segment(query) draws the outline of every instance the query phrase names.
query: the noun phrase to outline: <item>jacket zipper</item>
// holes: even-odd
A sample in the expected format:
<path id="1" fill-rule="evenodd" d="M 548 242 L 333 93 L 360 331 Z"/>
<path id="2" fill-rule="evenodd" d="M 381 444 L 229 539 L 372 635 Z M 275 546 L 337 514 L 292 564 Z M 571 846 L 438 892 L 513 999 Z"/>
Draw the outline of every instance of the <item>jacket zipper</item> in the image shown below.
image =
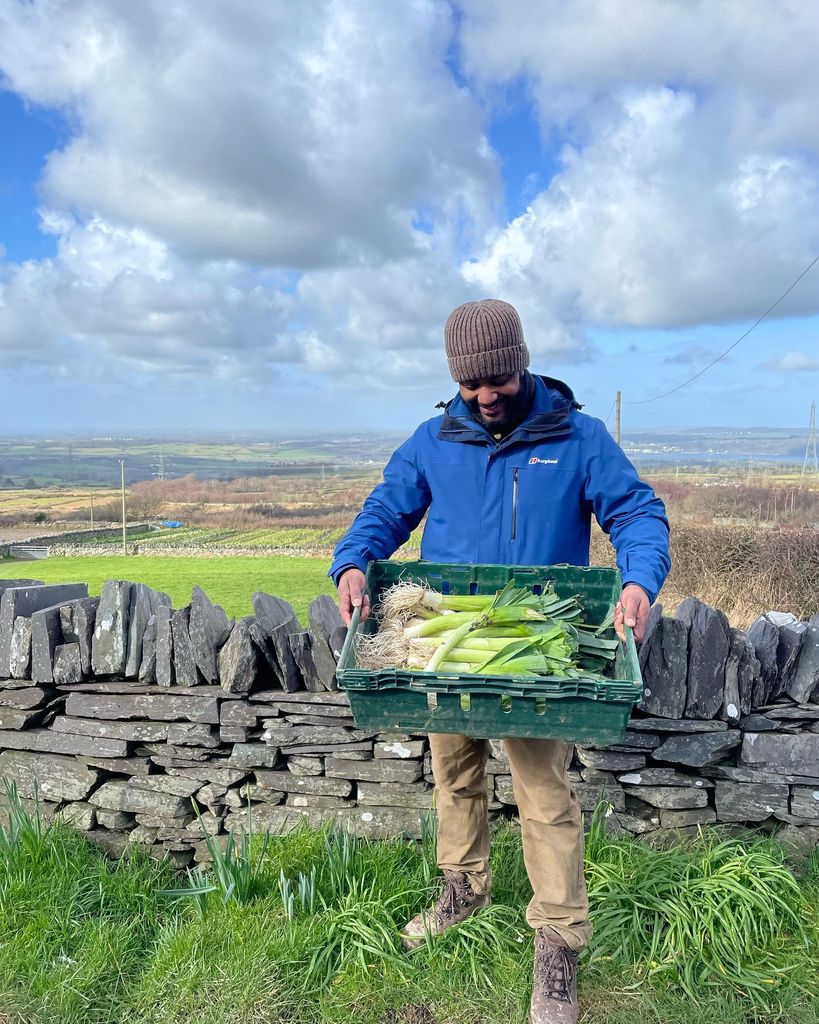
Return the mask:
<path id="1" fill-rule="evenodd" d="M 515 541 L 516 537 L 517 503 L 518 505 L 518 481 L 519 471 L 518 467 L 514 467 L 513 474 L 512 510 L 511 531 L 511 539 Z"/>

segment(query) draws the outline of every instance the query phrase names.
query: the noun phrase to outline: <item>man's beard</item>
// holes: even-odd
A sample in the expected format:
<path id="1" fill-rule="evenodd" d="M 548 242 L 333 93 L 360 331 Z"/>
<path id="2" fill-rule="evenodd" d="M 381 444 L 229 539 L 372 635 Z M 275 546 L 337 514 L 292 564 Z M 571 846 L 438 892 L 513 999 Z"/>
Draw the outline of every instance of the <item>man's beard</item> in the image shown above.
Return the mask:
<path id="1" fill-rule="evenodd" d="M 472 416 L 490 433 L 508 434 L 525 418 L 531 405 L 532 397 L 532 389 L 527 374 L 524 374 L 517 394 L 513 396 L 498 395 L 502 408 L 501 413 L 489 419 L 484 417 L 481 413 L 477 398 L 465 402 Z"/>

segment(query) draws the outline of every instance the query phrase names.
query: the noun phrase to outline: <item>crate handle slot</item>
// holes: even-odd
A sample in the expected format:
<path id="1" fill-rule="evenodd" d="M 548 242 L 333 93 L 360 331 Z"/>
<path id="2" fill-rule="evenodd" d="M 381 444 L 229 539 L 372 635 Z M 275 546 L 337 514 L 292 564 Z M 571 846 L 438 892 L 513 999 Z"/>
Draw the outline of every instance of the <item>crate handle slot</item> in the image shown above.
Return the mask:
<path id="1" fill-rule="evenodd" d="M 536 715 L 543 715 L 546 713 L 547 707 L 545 698 L 537 697 L 535 700 L 535 711 Z"/>
<path id="2" fill-rule="evenodd" d="M 437 693 L 433 692 L 427 692 L 427 702 L 428 708 L 433 710 L 437 708 L 438 704 Z"/>
<path id="3" fill-rule="evenodd" d="M 467 713 L 471 711 L 471 698 L 470 694 L 466 693 L 462 693 L 460 696 L 460 704 L 461 710 Z"/>
<path id="4" fill-rule="evenodd" d="M 507 714 L 511 713 L 512 709 L 512 701 L 511 696 L 507 694 L 503 694 L 500 698 L 500 708 L 502 712 Z"/>

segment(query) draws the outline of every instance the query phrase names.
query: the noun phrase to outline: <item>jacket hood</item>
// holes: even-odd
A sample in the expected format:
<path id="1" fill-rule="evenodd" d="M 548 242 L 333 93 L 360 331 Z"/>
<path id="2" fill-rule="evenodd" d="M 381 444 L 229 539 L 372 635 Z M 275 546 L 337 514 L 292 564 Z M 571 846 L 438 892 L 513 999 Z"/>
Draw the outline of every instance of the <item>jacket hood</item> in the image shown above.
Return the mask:
<path id="1" fill-rule="evenodd" d="M 576 400 L 571 389 L 565 382 L 547 376 L 533 375 L 534 393 L 532 405 L 527 417 L 501 442 L 501 448 L 520 440 L 530 441 L 543 437 L 565 437 L 572 431 L 570 412 L 583 408 Z M 472 415 L 459 393 L 446 404 L 438 436 L 442 440 L 469 442 L 478 441 L 485 443 L 490 434 Z"/>

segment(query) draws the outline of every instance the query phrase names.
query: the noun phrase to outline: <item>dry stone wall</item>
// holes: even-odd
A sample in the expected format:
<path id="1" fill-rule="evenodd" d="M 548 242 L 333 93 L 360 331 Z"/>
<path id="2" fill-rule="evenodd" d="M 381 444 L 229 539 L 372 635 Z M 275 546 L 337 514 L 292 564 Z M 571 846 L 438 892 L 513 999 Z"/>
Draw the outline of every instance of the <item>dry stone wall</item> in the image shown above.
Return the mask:
<path id="1" fill-rule="evenodd" d="M 253 595 L 254 614 L 233 620 L 197 586 L 187 607 L 174 610 L 168 595 L 128 581 L 108 580 L 97 598 L 83 584 L 45 585 L 39 580 L 0 580 L 0 775 L 14 782 L 23 798 L 32 800 L 38 785 L 44 815 L 64 818 L 114 853 L 137 843 L 182 865 L 208 859 L 206 836 L 221 842 L 237 828 L 281 831 L 306 818 L 313 825 L 329 820 L 371 837 L 419 833 L 421 816 L 432 808 L 433 783 L 427 737 L 357 730 L 345 695 L 334 688 L 334 671 L 345 633 L 333 601 L 324 595 L 311 602 L 307 625 L 301 624 L 287 601 L 261 592 Z M 717 822 L 773 830 L 804 854 L 819 841 L 819 615 L 805 623 L 773 611 L 759 617 L 747 632 L 732 629 L 723 614 L 691 597 L 671 618 L 655 605 L 639 655 L 646 688 L 621 745 L 577 748 L 570 779 L 586 816 L 603 800 L 609 802 L 608 828 L 653 839 Z M 515 813 L 509 765 L 501 742 L 492 740 L 487 769 L 490 811 L 495 815 Z"/>

